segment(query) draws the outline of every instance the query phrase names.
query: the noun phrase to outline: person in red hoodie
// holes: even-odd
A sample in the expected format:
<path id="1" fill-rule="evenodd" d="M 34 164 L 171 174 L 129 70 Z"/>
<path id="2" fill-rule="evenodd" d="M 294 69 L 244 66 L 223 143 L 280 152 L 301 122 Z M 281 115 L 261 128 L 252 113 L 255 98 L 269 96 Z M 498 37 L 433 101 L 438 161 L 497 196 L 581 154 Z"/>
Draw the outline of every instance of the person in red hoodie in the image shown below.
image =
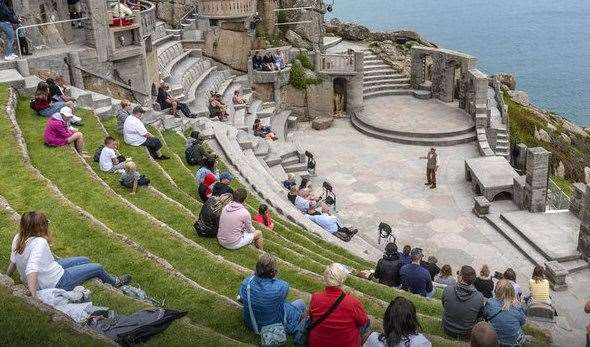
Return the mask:
<path id="1" fill-rule="evenodd" d="M 255 217 L 255 221 L 258 223 L 263 225 L 268 228 L 272 230 L 274 225 L 271 217 L 270 210 L 269 210 L 267 205 L 263 204 L 261 204 L 258 209 L 258 213 Z"/>
<path id="2" fill-rule="evenodd" d="M 307 343 L 309 347 L 360 347 L 362 339 L 361 335 L 367 333 L 370 321 L 362 305 L 359 300 L 350 294 L 344 292 L 341 288 L 349 272 L 343 264 L 334 263 L 326 267 L 324 274 L 324 279 L 326 287 L 324 291 L 313 293 L 311 299 L 309 306 L 309 319 L 312 326 L 309 331 Z"/>
<path id="3" fill-rule="evenodd" d="M 69 127 L 69 122 L 72 118 L 74 116 L 70 107 L 64 106 L 59 112 L 54 114 L 48 119 L 44 132 L 44 141 L 47 146 L 52 147 L 61 147 L 73 143 L 77 152 L 87 157 L 87 154 L 83 151 L 84 147 L 84 142 L 83 133 L 76 131 Z"/>
<path id="4" fill-rule="evenodd" d="M 203 203 L 205 203 L 212 194 L 213 190 L 212 189 L 217 180 L 217 178 L 213 173 L 209 172 L 205 177 L 202 183 L 199 184 L 198 191 L 199 196 Z"/>

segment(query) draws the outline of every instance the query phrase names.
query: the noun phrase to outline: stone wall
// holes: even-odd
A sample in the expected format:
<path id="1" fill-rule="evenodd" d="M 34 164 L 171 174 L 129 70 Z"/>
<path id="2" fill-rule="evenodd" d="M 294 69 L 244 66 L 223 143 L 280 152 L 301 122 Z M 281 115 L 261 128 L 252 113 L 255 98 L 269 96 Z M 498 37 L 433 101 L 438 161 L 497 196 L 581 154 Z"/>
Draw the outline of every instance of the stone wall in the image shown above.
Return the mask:
<path id="1" fill-rule="evenodd" d="M 324 15 L 326 12 L 326 6 L 322 0 L 282 0 L 282 8 L 305 7 L 310 6 L 314 9 L 286 11 L 285 16 L 287 22 L 310 22 L 306 23 L 284 26 L 283 30 L 288 33 L 285 38 L 295 46 L 303 48 L 316 49 L 322 49 L 323 45 L 323 38 L 325 34 L 324 19 Z"/>
<path id="2" fill-rule="evenodd" d="M 221 29 L 222 28 L 213 28 L 205 34 L 205 41 L 204 54 L 233 68 L 240 71 L 248 72 L 248 57 L 253 45 L 254 38 L 248 33 Z"/>
<path id="3" fill-rule="evenodd" d="M 323 79 L 322 83 L 315 85 L 309 85 L 306 90 L 307 98 L 307 115 L 308 119 L 314 119 L 318 117 L 332 116 L 333 112 L 333 83 L 331 79 Z"/>
<path id="4" fill-rule="evenodd" d="M 194 2 L 187 0 L 160 0 L 154 1 L 156 4 L 156 16 L 160 19 L 175 27 L 182 17 L 191 10 L 194 6 Z"/>

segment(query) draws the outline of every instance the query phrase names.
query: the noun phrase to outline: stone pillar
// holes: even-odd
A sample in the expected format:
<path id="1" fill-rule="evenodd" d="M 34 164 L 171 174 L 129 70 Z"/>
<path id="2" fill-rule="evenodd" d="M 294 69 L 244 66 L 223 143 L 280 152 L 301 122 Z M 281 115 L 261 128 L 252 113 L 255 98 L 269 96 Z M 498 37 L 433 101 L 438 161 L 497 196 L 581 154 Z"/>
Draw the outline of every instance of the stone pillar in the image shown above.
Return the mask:
<path id="1" fill-rule="evenodd" d="M 93 46 L 96 50 L 97 58 L 98 62 L 105 62 L 109 59 L 110 36 L 111 36 L 107 22 L 107 15 L 108 13 L 105 0 L 86 0 L 88 14 L 87 14 L 90 19 L 90 26 L 86 29 L 92 32 L 86 36 L 92 38 L 94 42 L 88 42 L 89 45 Z"/>
<path id="2" fill-rule="evenodd" d="M 521 209 L 525 208 L 524 207 L 524 192 L 526 176 L 519 176 L 518 178 L 514 178 L 513 181 L 513 200 L 516 205 Z"/>
<path id="3" fill-rule="evenodd" d="M 518 155 L 514 157 L 514 166 L 515 166 L 517 170 L 524 171 L 526 167 L 526 161 L 527 157 L 526 155 L 527 151 L 527 147 L 525 144 L 521 143 L 516 145 Z"/>
<path id="4" fill-rule="evenodd" d="M 570 200 L 569 211 L 576 216 L 581 219 L 581 215 L 586 189 L 586 185 L 583 183 L 574 183 L 573 188 L 572 195 Z"/>
<path id="5" fill-rule="evenodd" d="M 590 189 L 587 184 L 584 196 L 583 202 L 580 213 L 581 223 L 578 240 L 578 244 L 577 249 L 587 261 L 590 257 Z"/>
<path id="6" fill-rule="evenodd" d="M 425 76 L 424 75 L 424 55 L 422 54 L 414 48 L 411 48 L 411 67 L 410 82 L 413 89 L 417 89 L 424 81 Z"/>
<path id="7" fill-rule="evenodd" d="M 81 65 L 80 57 L 78 52 L 69 52 L 67 56 L 68 61 L 69 65 L 70 79 L 70 84 L 80 89 L 84 89 L 84 85 L 83 78 L 81 70 L 74 67 L 80 67 Z"/>
<path id="8" fill-rule="evenodd" d="M 526 162 L 526 182 L 524 192 L 524 207 L 531 212 L 545 212 L 546 208 L 547 192 L 549 169 L 549 162 L 550 152 L 540 147 L 527 149 Z"/>
<path id="9" fill-rule="evenodd" d="M 354 52 L 355 56 L 355 69 L 357 72 L 357 74 L 349 78 L 347 84 L 347 112 L 357 112 L 362 110 L 364 104 L 363 97 L 363 76 L 364 56 L 363 52 Z"/>

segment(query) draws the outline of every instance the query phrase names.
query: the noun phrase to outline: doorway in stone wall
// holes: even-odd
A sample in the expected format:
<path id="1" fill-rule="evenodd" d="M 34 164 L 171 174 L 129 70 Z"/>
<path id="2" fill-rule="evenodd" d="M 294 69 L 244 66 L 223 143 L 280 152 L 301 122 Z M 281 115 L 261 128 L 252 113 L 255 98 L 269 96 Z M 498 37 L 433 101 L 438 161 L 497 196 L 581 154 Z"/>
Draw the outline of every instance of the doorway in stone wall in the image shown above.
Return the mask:
<path id="1" fill-rule="evenodd" d="M 333 80 L 333 114 L 336 116 L 342 116 L 346 113 L 347 105 L 347 85 L 348 81 L 344 78 L 338 77 Z"/>
<path id="2" fill-rule="evenodd" d="M 457 100 L 461 98 L 461 64 L 458 62 L 453 61 L 455 62 L 451 62 L 453 71 L 453 100 Z"/>

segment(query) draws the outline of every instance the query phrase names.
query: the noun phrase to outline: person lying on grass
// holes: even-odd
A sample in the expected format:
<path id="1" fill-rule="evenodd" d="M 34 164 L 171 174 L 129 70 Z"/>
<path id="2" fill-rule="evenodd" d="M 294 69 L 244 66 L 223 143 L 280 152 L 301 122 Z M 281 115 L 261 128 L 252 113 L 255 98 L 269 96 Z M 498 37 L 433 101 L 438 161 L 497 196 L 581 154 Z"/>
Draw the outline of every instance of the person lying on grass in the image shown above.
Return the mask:
<path id="1" fill-rule="evenodd" d="M 63 289 L 69 291 L 89 280 L 95 278 L 113 286 L 118 287 L 128 284 L 131 280 L 131 275 L 116 277 L 106 272 L 101 264 L 93 263 L 86 257 L 71 257 L 55 260 L 49 245 L 51 238 L 49 231 L 49 221 L 44 213 L 32 211 L 24 213 L 21 218 L 19 231 L 15 236 L 12 243 L 10 261 L 6 275 L 11 276 L 17 269 L 21 280 L 26 286 L 32 297 L 36 297 L 38 290 L 53 288 Z"/>

